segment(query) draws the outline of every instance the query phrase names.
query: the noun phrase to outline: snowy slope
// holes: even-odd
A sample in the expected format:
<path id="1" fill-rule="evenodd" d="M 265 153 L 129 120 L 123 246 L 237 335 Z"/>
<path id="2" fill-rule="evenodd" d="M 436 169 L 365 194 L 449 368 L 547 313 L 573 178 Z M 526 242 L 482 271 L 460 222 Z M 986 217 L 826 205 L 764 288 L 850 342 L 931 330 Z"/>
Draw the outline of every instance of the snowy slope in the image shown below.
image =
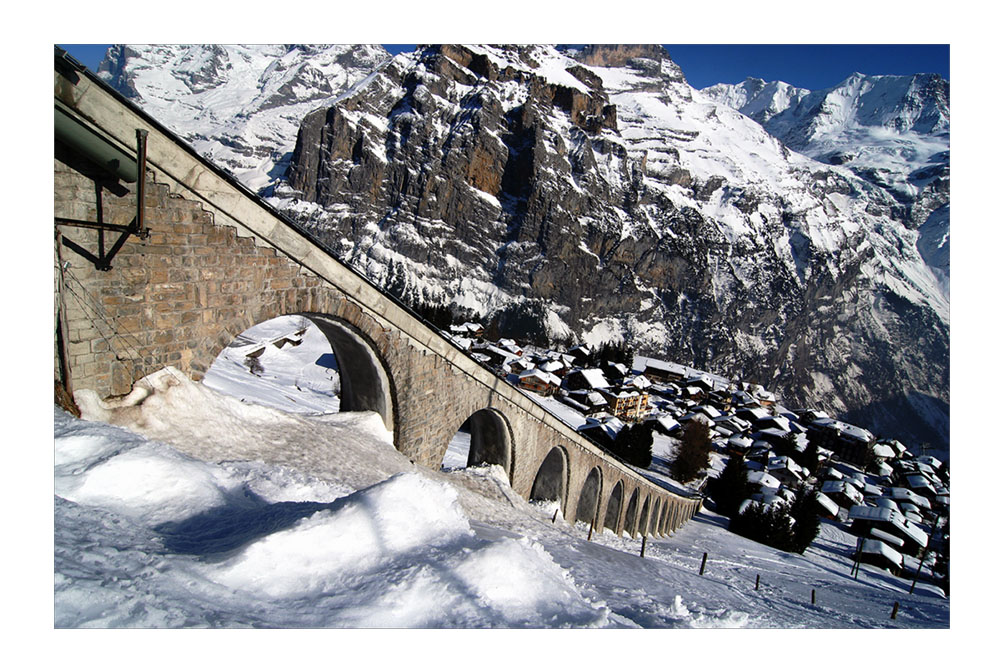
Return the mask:
<path id="1" fill-rule="evenodd" d="M 56 627 L 545 627 L 788 628 L 947 627 L 948 601 L 925 589 L 906 597 L 908 583 L 868 567 L 856 581 L 849 577 L 848 551 L 854 540 L 829 527 L 805 556 L 784 554 L 731 535 L 718 526 L 723 520 L 706 511 L 670 539 L 649 541 L 645 559 L 639 557 L 640 540 L 600 534 L 588 543 L 586 526 L 551 522 L 551 508 L 526 503 L 511 492 L 501 471 L 485 469 L 442 474 L 413 468 L 369 417 L 291 418 L 264 408 L 252 414 L 207 389 L 180 383 L 155 395 L 155 406 L 141 411 L 164 422 L 187 422 L 184 431 L 164 426 L 160 432 L 172 446 L 106 424 L 80 421 L 56 410 Z M 334 447 L 352 450 L 352 467 L 301 470 L 267 436 L 278 424 L 290 440 L 317 450 Z M 697 576 L 703 551 L 711 552 L 707 575 Z M 902 600 L 902 614 L 891 622 L 888 617 L 894 601 Z M 818 591 L 817 606 L 809 604 L 811 588 Z M 758 571 L 765 587 L 752 591 Z M 366 461 L 376 462 L 371 471 L 359 471 Z"/>
<path id="2" fill-rule="evenodd" d="M 607 628 L 947 628 L 950 601 L 924 583 L 910 596 L 908 582 L 866 565 L 857 579 L 850 577 L 850 554 L 856 539 L 829 524 L 804 555 L 782 553 L 727 533 L 724 519 L 706 509 L 670 538 L 648 540 L 644 559 L 641 540 L 598 531 L 589 542 L 587 524 L 567 525 L 553 502 L 530 503 L 513 493 L 500 467 L 433 471 L 415 466 L 392 446 L 392 436 L 374 413 L 286 412 L 264 404 L 267 395 L 295 396 L 296 374 L 280 374 L 323 352 L 308 335 L 300 346 L 277 348 L 270 361 L 273 377 L 224 374 L 226 395 L 168 368 L 142 381 L 130 397 L 105 403 L 86 390 L 75 393 L 86 420 L 75 419 L 57 408 L 54 413 L 55 627 L 94 628 L 232 627 Z M 241 337 L 262 342 L 298 329 L 299 322 L 284 317 Z M 704 552 L 710 554 L 705 575 L 697 574 Z M 897 620 L 888 619 L 895 601 L 902 605 Z"/>

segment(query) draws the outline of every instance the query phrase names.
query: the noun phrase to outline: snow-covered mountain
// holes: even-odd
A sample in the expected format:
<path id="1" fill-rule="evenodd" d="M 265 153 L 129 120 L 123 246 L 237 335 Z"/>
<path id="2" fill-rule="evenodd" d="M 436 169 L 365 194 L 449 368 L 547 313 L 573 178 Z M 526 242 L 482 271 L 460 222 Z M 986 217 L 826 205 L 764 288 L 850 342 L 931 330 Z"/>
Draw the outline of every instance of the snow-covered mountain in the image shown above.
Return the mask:
<path id="1" fill-rule="evenodd" d="M 921 228 L 933 218 L 927 229 L 920 229 L 925 245 L 933 250 L 923 256 L 928 264 L 941 270 L 946 280 L 949 273 L 947 258 L 948 232 L 942 229 L 942 221 L 947 221 L 950 187 L 950 83 L 937 74 L 920 74 L 909 76 L 868 76 L 855 73 L 833 88 L 813 92 L 780 82 L 770 82 L 749 78 L 739 85 L 719 84 L 700 91 L 702 95 L 738 110 L 757 121 L 771 134 L 793 149 L 824 163 L 845 166 L 861 177 L 884 188 L 897 200 L 900 216 L 912 228 Z"/>
<path id="2" fill-rule="evenodd" d="M 863 105 L 775 84 L 712 92 L 694 91 L 664 49 L 658 46 L 568 47 L 429 46 L 395 57 L 345 92 L 307 93 L 308 83 L 289 86 L 318 109 L 303 116 L 287 180 L 276 183 L 271 201 L 370 277 L 410 303 L 461 307 L 522 336 L 530 332 L 588 341 L 623 340 L 643 352 L 775 387 L 789 405 L 815 404 L 890 436 L 947 447 L 949 387 L 947 129 L 902 103 L 891 108 L 902 119 L 893 127 L 862 80 L 854 88 L 868 94 Z M 101 71 L 160 120 L 208 152 L 221 127 L 226 138 L 210 156 L 220 160 L 226 143 L 249 149 L 264 139 L 253 131 L 273 108 L 256 85 L 262 75 L 246 76 L 246 102 L 226 107 L 206 94 L 238 79 L 220 63 L 282 57 L 256 46 L 254 57 L 225 48 L 226 57 L 174 47 L 130 48 L 133 62 L 153 63 L 163 48 L 177 66 L 135 68 L 132 80 L 120 73 L 115 51 Z M 275 179 L 283 148 L 267 148 L 265 168 L 251 160 L 228 167 L 257 189 L 264 173 Z M 916 156 L 922 167 L 877 178 L 864 167 Z M 800 129 L 781 135 L 729 106 L 761 110 L 763 123 Z M 194 105 L 178 119 L 178 100 Z M 936 99 L 947 109 L 947 84 Z"/>
<path id="3" fill-rule="evenodd" d="M 300 120 L 310 110 L 331 104 L 390 58 L 388 53 L 378 45 L 114 45 L 100 65 L 98 75 L 192 145 L 201 154 L 225 168 L 254 190 L 267 186 L 284 171 L 294 144 Z"/>

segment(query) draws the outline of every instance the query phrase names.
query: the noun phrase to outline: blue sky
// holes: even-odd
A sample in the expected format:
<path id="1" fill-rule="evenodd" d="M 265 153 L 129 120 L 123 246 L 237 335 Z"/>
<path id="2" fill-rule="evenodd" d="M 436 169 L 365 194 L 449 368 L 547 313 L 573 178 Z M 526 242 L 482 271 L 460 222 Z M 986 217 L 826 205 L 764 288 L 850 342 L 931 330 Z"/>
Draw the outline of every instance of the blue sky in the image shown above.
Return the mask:
<path id="1" fill-rule="evenodd" d="M 893 44 L 889 45 L 860 44 L 844 45 L 774 45 L 752 44 L 748 45 L 665 45 L 674 61 L 681 67 L 692 86 L 702 88 L 717 83 L 738 83 L 751 76 L 767 80 L 780 80 L 799 87 L 815 90 L 835 86 L 855 71 L 865 74 L 909 74 L 933 72 L 950 79 L 950 50 L 948 44 L 926 45 Z M 109 45 L 63 45 L 71 55 L 92 70 L 96 70 Z M 384 45 L 391 53 L 412 50 L 413 45 L 388 45 Z"/>

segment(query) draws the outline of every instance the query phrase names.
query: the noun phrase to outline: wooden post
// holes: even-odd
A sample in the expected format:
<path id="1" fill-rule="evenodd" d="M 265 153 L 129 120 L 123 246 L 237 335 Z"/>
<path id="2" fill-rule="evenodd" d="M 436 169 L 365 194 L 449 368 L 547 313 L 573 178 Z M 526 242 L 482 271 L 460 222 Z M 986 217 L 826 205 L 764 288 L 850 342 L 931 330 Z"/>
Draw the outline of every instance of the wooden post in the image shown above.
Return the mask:
<path id="1" fill-rule="evenodd" d="M 891 615 L 891 619 L 895 620 L 896 619 L 899 607 L 899 603 L 898 601 L 894 603 L 893 609 Z"/>
<path id="2" fill-rule="evenodd" d="M 814 605 L 816 604 L 816 593 L 815 589 L 812 589 L 811 594 L 811 604 Z"/>
<path id="3" fill-rule="evenodd" d="M 641 553 L 640 555 L 643 559 L 645 555 L 646 543 L 647 538 L 645 534 L 643 534 L 642 540 Z"/>
<path id="4" fill-rule="evenodd" d="M 556 521 L 556 520 L 559 510 L 557 506 L 556 512 L 555 510 L 552 520 L 553 525 Z"/>
<path id="5" fill-rule="evenodd" d="M 760 579 L 760 575 L 758 573 L 756 576 L 755 588 L 755 592 L 759 590 Z"/>
<path id="6" fill-rule="evenodd" d="M 704 573 L 705 568 L 707 560 L 708 552 L 704 552 L 702 560 L 699 575 L 703 575 Z"/>

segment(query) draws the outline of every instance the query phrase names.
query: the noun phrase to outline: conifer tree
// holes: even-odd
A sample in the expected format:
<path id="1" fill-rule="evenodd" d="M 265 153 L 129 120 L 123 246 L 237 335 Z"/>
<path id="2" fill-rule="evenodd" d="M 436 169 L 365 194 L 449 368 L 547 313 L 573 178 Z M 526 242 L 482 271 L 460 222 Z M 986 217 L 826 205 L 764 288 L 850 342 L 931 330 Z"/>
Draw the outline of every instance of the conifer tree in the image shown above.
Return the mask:
<path id="1" fill-rule="evenodd" d="M 719 477 L 712 480 L 710 488 L 710 494 L 716 505 L 717 512 L 731 518 L 737 514 L 740 506 L 744 500 L 750 497 L 751 489 L 748 481 L 744 458 L 739 455 L 734 455 L 729 460 Z"/>
<path id="2" fill-rule="evenodd" d="M 706 422 L 696 417 L 688 421 L 684 429 L 677 455 L 673 464 L 673 474 L 679 482 L 688 482 L 694 479 L 703 469 L 707 468 L 710 462 L 710 427 Z"/>

